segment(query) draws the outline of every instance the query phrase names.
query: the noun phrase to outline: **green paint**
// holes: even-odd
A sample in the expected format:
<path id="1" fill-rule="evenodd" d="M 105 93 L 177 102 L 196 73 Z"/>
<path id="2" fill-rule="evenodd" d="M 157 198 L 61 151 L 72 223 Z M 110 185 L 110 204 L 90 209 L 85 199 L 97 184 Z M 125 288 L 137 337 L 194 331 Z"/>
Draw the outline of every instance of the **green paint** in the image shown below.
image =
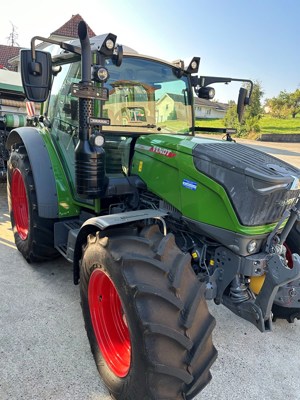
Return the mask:
<path id="1" fill-rule="evenodd" d="M 79 215 L 79 207 L 74 203 L 70 183 L 65 173 L 61 160 L 53 142 L 52 138 L 47 128 L 41 128 L 39 132 L 44 141 L 46 147 L 50 158 L 56 183 L 56 187 L 58 200 L 59 212 L 59 217 L 70 217 Z"/>
<path id="2" fill-rule="evenodd" d="M 23 87 L 21 86 L 14 85 L 10 84 L 0 83 L 0 89 L 2 90 L 13 91 L 21 93 L 24 93 Z"/>
<path id="3" fill-rule="evenodd" d="M 148 189 L 175 207 L 185 216 L 191 219 L 246 235 L 257 235 L 271 232 L 274 228 L 276 224 L 272 224 L 260 226 L 245 226 L 241 225 L 238 219 L 224 188 L 219 184 L 198 171 L 194 166 L 192 154 L 192 150 L 197 144 L 206 142 L 212 140 L 203 138 L 196 138 L 192 136 L 166 135 L 157 135 L 141 136 L 137 141 L 135 154 L 133 160 L 133 173 L 137 174 L 148 184 Z"/>

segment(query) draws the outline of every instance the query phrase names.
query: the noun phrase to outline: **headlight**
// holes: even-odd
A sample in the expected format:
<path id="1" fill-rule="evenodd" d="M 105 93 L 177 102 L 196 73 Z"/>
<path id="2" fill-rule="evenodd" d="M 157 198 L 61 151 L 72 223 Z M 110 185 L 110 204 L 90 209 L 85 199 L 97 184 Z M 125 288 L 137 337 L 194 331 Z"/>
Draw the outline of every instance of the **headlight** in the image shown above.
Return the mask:
<path id="1" fill-rule="evenodd" d="M 106 68 L 102 67 L 100 67 L 97 72 L 97 76 L 98 78 L 101 82 L 105 82 L 108 78 L 108 72 Z"/>
<path id="2" fill-rule="evenodd" d="M 90 138 L 90 143 L 94 146 L 98 147 L 102 147 L 104 144 L 105 140 L 103 136 L 98 134 L 92 134 Z"/>
<path id="3" fill-rule="evenodd" d="M 247 251 L 250 253 L 254 253 L 252 252 L 256 251 L 257 247 L 257 242 L 256 240 L 252 240 L 248 243 L 247 247 Z"/>
<path id="4" fill-rule="evenodd" d="M 109 77 L 109 75 L 108 70 L 104 67 L 98 65 L 94 65 L 93 68 L 92 72 L 93 80 L 103 83 L 106 82 Z"/>

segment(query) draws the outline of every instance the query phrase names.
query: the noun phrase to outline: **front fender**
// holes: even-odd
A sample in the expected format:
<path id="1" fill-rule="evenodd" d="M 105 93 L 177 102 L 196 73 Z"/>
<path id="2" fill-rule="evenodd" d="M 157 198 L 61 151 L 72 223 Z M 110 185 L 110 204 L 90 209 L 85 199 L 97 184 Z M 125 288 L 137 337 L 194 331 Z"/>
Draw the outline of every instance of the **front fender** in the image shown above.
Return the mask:
<path id="1" fill-rule="evenodd" d="M 8 137 L 6 144 L 7 149 L 10 149 L 12 145 L 23 142 L 29 158 L 34 180 L 38 206 L 38 216 L 45 218 L 58 218 L 59 214 L 58 199 L 57 195 L 56 184 L 51 162 L 47 148 L 44 141 L 39 133 L 38 129 L 33 127 L 23 127 L 11 131 Z"/>
<path id="2" fill-rule="evenodd" d="M 163 218 L 167 215 L 167 213 L 159 210 L 146 209 L 144 210 L 139 210 L 102 216 L 93 217 L 86 220 L 83 224 L 80 229 L 76 230 L 73 235 L 69 236 L 68 247 L 71 251 L 73 262 L 73 280 L 75 285 L 79 284 L 80 272 L 80 260 L 82 256 L 82 249 L 86 243 L 86 239 L 89 234 L 99 231 L 105 231 L 111 229 L 118 229 L 132 223 L 139 221 L 152 219 L 160 221 L 164 235 L 167 235 L 165 222 Z"/>

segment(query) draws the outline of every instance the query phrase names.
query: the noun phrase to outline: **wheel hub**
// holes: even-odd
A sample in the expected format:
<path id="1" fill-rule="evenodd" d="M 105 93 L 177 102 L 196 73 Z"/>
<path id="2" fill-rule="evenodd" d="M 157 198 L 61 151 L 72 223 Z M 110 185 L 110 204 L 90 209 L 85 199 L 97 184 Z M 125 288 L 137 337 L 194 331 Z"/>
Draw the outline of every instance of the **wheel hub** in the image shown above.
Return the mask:
<path id="1" fill-rule="evenodd" d="M 130 336 L 126 317 L 121 302 L 120 298 L 113 283 L 106 273 L 99 269 L 95 269 L 92 273 L 90 278 L 88 290 L 88 299 L 92 323 L 97 342 L 103 356 L 108 366 L 114 374 L 120 377 L 125 377 L 129 372 L 131 361 L 131 347 Z"/>
<path id="2" fill-rule="evenodd" d="M 12 209 L 16 228 L 19 235 L 22 240 L 26 240 L 28 236 L 29 226 L 29 221 L 28 204 L 26 191 L 24 181 L 21 173 L 18 169 L 14 169 L 12 176 L 11 190 L 12 196 Z"/>

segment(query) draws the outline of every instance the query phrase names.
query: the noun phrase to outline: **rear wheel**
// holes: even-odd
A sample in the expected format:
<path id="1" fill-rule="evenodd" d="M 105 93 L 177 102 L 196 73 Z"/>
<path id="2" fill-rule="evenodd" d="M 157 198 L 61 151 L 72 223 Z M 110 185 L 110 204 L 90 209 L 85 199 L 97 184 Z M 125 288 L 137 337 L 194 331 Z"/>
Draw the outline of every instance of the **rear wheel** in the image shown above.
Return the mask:
<path id="1" fill-rule="evenodd" d="M 20 144 L 12 151 L 8 164 L 7 188 L 9 209 L 16 246 L 28 262 L 46 260 L 53 258 L 59 254 L 54 248 L 54 236 L 53 232 L 54 220 L 42 218 L 38 216 L 36 192 L 35 191 L 35 185 L 28 156 L 24 145 Z"/>
<path id="2" fill-rule="evenodd" d="M 82 307 L 85 324 L 92 351 L 99 371 L 112 396 L 118 400 L 156 399 L 175 400 L 192 399 L 211 379 L 209 368 L 215 359 L 217 354 L 212 342 L 211 335 L 216 322 L 208 311 L 202 287 L 190 266 L 190 256 L 182 253 L 175 244 L 173 234 L 163 237 L 155 225 L 144 229 L 139 235 L 133 228 L 124 232 L 111 233 L 106 237 L 101 237 L 100 233 L 89 235 L 81 264 L 80 290 Z"/>

